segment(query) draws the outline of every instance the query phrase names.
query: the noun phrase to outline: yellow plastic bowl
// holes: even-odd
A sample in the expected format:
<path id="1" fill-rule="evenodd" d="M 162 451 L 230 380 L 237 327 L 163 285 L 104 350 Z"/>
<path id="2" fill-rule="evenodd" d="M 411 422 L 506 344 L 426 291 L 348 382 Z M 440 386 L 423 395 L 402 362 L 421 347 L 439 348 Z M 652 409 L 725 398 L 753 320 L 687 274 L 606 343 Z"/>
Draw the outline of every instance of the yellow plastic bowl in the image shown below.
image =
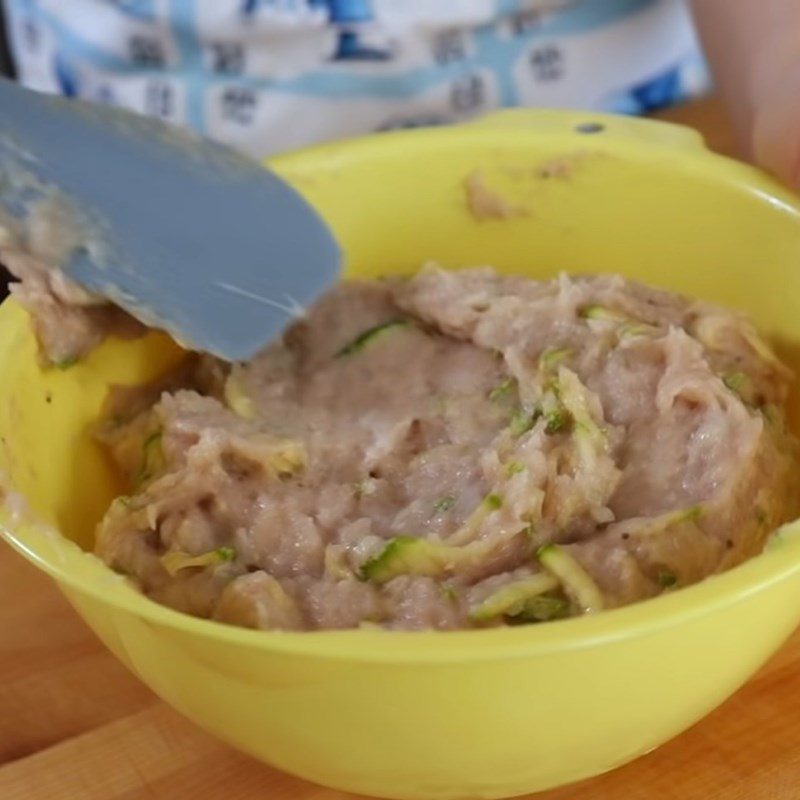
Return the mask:
<path id="1" fill-rule="evenodd" d="M 1 518 L 7 540 L 57 581 L 69 600 L 110 649 L 161 697 L 197 724 L 257 758 L 321 784 L 387 798 L 493 798 L 538 790 L 598 774 L 648 751 L 691 725 L 735 691 L 787 637 L 800 619 L 800 539 L 790 525 L 767 553 L 730 572 L 674 594 L 591 617 L 538 626 L 445 633 L 336 632 L 288 633 L 243 630 L 185 616 L 151 602 L 83 550 L 115 487 L 108 466 L 87 432 L 110 383 L 135 383 L 154 376 L 181 357 L 179 351 L 158 334 L 136 343 L 108 342 L 83 363 L 66 371 L 39 369 L 26 314 L 9 301 L 0 309 L 0 465 L 9 488 Z M 326 216 L 346 250 L 349 276 L 409 272 L 431 257 L 451 266 L 487 263 L 536 277 L 551 277 L 559 271 L 611 271 L 746 310 L 780 343 L 781 353 L 796 365 L 800 338 L 800 208 L 794 198 L 754 170 L 707 153 L 695 133 L 664 124 L 562 112 L 507 112 L 458 128 L 389 134 L 312 149 L 273 162 Z M 476 218 L 467 206 L 464 180 L 477 174 L 480 185 L 505 200 L 508 218 Z M 578 130 L 587 121 L 603 126 L 592 134 Z"/>

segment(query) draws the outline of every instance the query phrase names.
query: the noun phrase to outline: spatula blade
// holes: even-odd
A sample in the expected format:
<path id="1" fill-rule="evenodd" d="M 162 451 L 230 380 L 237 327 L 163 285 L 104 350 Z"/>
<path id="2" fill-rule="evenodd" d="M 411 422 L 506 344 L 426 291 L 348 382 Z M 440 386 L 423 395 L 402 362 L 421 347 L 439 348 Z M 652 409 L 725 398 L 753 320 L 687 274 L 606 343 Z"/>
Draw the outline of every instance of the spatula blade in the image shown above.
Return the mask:
<path id="1" fill-rule="evenodd" d="M 184 345 L 233 361 L 249 359 L 339 277 L 340 253 L 334 238 L 316 211 L 292 188 L 263 166 L 222 146 L 129 112 L 36 94 L 3 80 L 0 85 L 0 150 L 4 171 L 23 169 L 48 187 L 56 187 L 78 210 L 89 235 L 85 246 L 74 251 L 63 270 L 83 287 L 107 297 L 144 322 L 166 330 Z"/>

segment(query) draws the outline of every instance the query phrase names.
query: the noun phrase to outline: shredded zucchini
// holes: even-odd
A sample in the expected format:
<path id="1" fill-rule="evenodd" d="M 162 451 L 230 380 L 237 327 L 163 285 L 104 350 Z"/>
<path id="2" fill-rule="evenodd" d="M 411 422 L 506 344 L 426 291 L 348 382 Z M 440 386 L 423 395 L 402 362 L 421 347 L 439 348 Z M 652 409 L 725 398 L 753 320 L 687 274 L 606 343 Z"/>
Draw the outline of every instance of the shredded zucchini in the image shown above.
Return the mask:
<path id="1" fill-rule="evenodd" d="M 265 465 L 271 471 L 279 477 L 285 477 L 293 475 L 299 471 L 305 466 L 306 460 L 306 454 L 305 449 L 302 443 L 287 440 L 282 448 L 271 454 Z"/>
<path id="2" fill-rule="evenodd" d="M 722 376 L 723 383 L 729 390 L 735 394 L 747 405 L 752 407 L 758 405 L 755 387 L 751 378 L 747 374 L 740 372 L 735 372 Z"/>
<path id="3" fill-rule="evenodd" d="M 671 588 L 676 585 L 678 580 L 676 575 L 672 572 L 667 570 L 663 570 L 658 573 L 658 582 L 661 587 L 665 589 Z"/>
<path id="4" fill-rule="evenodd" d="M 717 314 L 711 314 L 699 317 L 694 324 L 692 334 L 709 349 L 718 351 L 726 349 L 726 334 L 730 332 L 743 338 L 752 351 L 763 361 L 768 364 L 781 374 L 789 374 L 787 368 L 750 323 L 743 320 L 737 320 L 729 315 Z"/>
<path id="5" fill-rule="evenodd" d="M 579 310 L 579 316 L 585 319 L 596 320 L 620 323 L 624 323 L 632 321 L 630 317 L 617 310 L 599 305 L 589 305 Z"/>
<path id="6" fill-rule="evenodd" d="M 645 335 L 656 330 L 656 326 L 631 317 L 617 310 L 598 305 L 591 305 L 579 310 L 579 316 L 585 319 L 596 320 L 618 324 L 617 334 L 622 338 Z"/>
<path id="7" fill-rule="evenodd" d="M 741 372 L 735 372 L 737 373 L 726 374 L 722 379 L 725 386 L 732 391 L 739 394 L 749 380 L 748 376 Z"/>
<path id="8" fill-rule="evenodd" d="M 571 608 L 569 601 L 561 597 L 555 597 L 547 595 L 540 595 L 526 601 L 520 611 L 512 617 L 513 621 L 520 622 L 545 622 L 564 618 L 570 616 Z"/>
<path id="9" fill-rule="evenodd" d="M 607 443 L 606 435 L 593 418 L 589 407 L 586 388 L 575 373 L 562 366 L 559 371 L 559 395 L 562 403 L 572 418 L 576 439 L 580 456 L 585 465 L 590 467 L 596 463 L 598 455 L 605 450 Z"/>
<path id="10" fill-rule="evenodd" d="M 215 550 L 194 556 L 181 551 L 171 551 L 161 556 L 160 561 L 170 576 L 173 576 L 183 569 L 192 568 L 202 568 L 219 565 L 234 560 L 236 554 L 232 547 L 220 547 Z"/>
<path id="11" fill-rule="evenodd" d="M 643 336 L 653 332 L 657 330 L 656 326 L 648 323 L 632 322 L 622 323 L 618 330 L 618 333 L 621 338 L 626 338 L 630 337 Z"/>
<path id="12" fill-rule="evenodd" d="M 476 535 L 486 519 L 490 514 L 502 507 L 503 502 L 502 497 L 497 494 L 491 493 L 486 496 L 459 529 L 452 534 L 448 539 L 448 544 L 460 545 L 470 540 Z"/>
<path id="13" fill-rule="evenodd" d="M 454 603 L 458 601 L 458 592 L 454 586 L 445 584 L 440 585 L 440 593 L 443 599 Z"/>
<path id="14" fill-rule="evenodd" d="M 759 409 L 766 422 L 773 426 L 778 425 L 781 420 L 781 412 L 779 407 L 773 404 L 767 404 Z"/>
<path id="15" fill-rule="evenodd" d="M 573 352 L 569 347 L 551 347 L 542 352 L 539 359 L 539 367 L 541 372 L 551 372 L 564 360 L 572 356 Z"/>
<path id="16" fill-rule="evenodd" d="M 539 549 L 537 556 L 540 563 L 559 580 L 567 594 L 571 597 L 584 613 L 594 613 L 602 610 L 604 606 L 604 601 L 602 593 L 591 577 L 575 558 L 561 546 L 554 544 L 548 544 Z"/>
<path id="17" fill-rule="evenodd" d="M 142 445 L 142 452 L 140 466 L 134 479 L 134 485 L 137 489 L 152 479 L 164 466 L 164 458 L 161 443 L 163 434 L 160 429 L 153 432 L 146 437 Z"/>
<path id="18" fill-rule="evenodd" d="M 512 397 L 516 387 L 516 383 L 515 379 L 509 377 L 489 392 L 490 401 L 498 403 L 507 401 Z"/>
<path id="19" fill-rule="evenodd" d="M 538 408 L 528 412 L 522 409 L 516 410 L 509 421 L 509 432 L 513 437 L 517 438 L 532 429 L 536 421 L 541 416 L 541 412 Z"/>
<path id="20" fill-rule="evenodd" d="M 253 435 L 250 439 L 240 442 L 236 451 L 238 455 L 259 466 L 271 477 L 286 478 L 293 476 L 304 468 L 307 460 L 306 450 L 302 442 L 290 439 L 277 439 L 271 435 Z"/>
<path id="21" fill-rule="evenodd" d="M 335 355 L 336 358 L 352 355 L 361 351 L 369 344 L 381 335 L 393 329 L 408 327 L 412 322 L 406 318 L 397 318 L 374 326 L 364 331 L 353 340 L 341 348 Z"/>
<path id="22" fill-rule="evenodd" d="M 572 416 L 565 408 L 559 407 L 549 412 L 545 416 L 546 423 L 545 428 L 545 433 L 549 435 L 554 435 L 561 432 L 568 432 L 572 423 Z"/>
<path id="23" fill-rule="evenodd" d="M 435 577 L 441 577 L 460 568 L 477 563 L 497 546 L 497 540 L 481 540 L 459 547 L 432 540 L 410 536 L 400 536 L 390 539 L 379 553 L 365 562 L 357 574 L 361 580 L 382 584 L 400 575 L 409 575 Z"/>
<path id="24" fill-rule="evenodd" d="M 549 573 L 540 573 L 531 577 L 509 583 L 485 599 L 470 612 L 470 618 L 475 621 L 487 621 L 503 615 L 514 616 L 518 614 L 523 610 L 525 603 L 534 597 L 557 588 L 559 584 L 558 580 Z"/>
<path id="25" fill-rule="evenodd" d="M 502 507 L 503 503 L 502 499 L 499 495 L 495 494 L 490 494 L 486 496 L 484 501 L 490 510 L 496 510 Z"/>
<path id="26" fill-rule="evenodd" d="M 640 534 L 651 536 L 662 532 L 675 525 L 698 520 L 703 516 L 705 510 L 703 505 L 700 504 L 666 513 L 650 518 L 645 519 L 641 525 L 635 528 L 631 528 L 632 533 Z"/>
<path id="27" fill-rule="evenodd" d="M 438 514 L 447 512 L 453 508 L 456 502 L 456 499 L 454 495 L 450 494 L 451 495 L 446 495 L 439 499 L 434 505 L 434 512 Z"/>
<path id="28" fill-rule="evenodd" d="M 225 382 L 224 389 L 224 398 L 227 406 L 239 416 L 245 419 L 254 419 L 256 416 L 256 410 L 253 400 L 247 393 L 243 383 L 239 376 L 232 372 L 230 373 Z"/>

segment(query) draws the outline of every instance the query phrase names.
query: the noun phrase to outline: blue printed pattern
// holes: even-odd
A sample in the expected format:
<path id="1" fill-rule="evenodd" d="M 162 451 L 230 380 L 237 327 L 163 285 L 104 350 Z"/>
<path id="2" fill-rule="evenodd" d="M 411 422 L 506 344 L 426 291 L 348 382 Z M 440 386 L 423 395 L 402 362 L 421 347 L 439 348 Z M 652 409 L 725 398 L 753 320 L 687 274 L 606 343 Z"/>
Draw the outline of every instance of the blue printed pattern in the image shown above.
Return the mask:
<path id="1" fill-rule="evenodd" d="M 260 156 L 289 147 L 375 130 L 458 121 L 497 107 L 520 105 L 575 106 L 637 114 L 673 103 L 704 87 L 705 77 L 682 0 L 461 0 L 457 3 L 428 0 L 69 0 L 5 0 L 14 54 L 23 82 L 35 88 L 121 105 L 191 127 Z"/>

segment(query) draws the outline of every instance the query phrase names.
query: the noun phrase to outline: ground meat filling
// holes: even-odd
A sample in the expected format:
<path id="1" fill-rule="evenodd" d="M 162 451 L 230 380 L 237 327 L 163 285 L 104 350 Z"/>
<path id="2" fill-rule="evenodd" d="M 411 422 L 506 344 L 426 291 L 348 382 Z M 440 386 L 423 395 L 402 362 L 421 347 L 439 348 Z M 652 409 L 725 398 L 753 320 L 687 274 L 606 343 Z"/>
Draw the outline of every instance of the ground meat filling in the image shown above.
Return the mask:
<path id="1" fill-rule="evenodd" d="M 17 219 L 0 210 L 0 264 L 17 280 L 9 285 L 9 292 L 30 312 L 43 363 L 65 369 L 85 356 L 107 336 L 112 334 L 124 338 L 133 338 L 144 334 L 145 327 L 118 307 L 84 290 L 65 275 L 60 268 L 77 248 L 84 244 L 82 227 L 73 205 L 57 192 L 46 192 L 41 200 L 33 204 L 26 218 Z"/>
<path id="2" fill-rule="evenodd" d="M 254 628 L 300 630 L 379 626 L 396 629 L 451 629 L 540 622 L 616 607 L 683 587 L 759 553 L 770 531 L 797 513 L 797 452 L 782 415 L 789 374 L 742 315 L 612 277 L 567 277 L 545 282 L 501 275 L 488 268 L 448 272 L 431 265 L 409 280 L 341 283 L 275 344 L 251 362 L 229 368 L 209 358 L 198 359 L 167 385 L 112 396 L 100 434 L 130 485 L 129 494 L 115 500 L 98 529 L 97 553 L 115 569 L 132 577 L 151 598 L 188 613 Z"/>

